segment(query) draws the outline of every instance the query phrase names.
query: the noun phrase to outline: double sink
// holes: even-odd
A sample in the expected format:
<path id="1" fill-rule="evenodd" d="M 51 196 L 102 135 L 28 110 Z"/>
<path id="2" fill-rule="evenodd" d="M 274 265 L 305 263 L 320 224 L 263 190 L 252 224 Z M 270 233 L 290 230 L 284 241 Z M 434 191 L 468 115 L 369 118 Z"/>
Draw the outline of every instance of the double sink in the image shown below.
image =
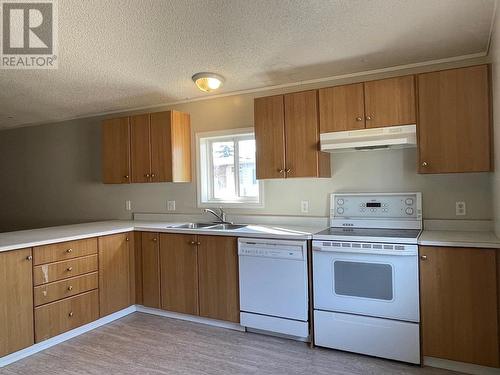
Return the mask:
<path id="1" fill-rule="evenodd" d="M 193 229 L 216 230 L 225 231 L 230 230 L 235 230 L 244 228 L 248 225 L 239 224 L 221 223 L 220 224 L 214 223 L 185 223 L 181 224 L 170 225 L 166 228 L 177 229 Z"/>

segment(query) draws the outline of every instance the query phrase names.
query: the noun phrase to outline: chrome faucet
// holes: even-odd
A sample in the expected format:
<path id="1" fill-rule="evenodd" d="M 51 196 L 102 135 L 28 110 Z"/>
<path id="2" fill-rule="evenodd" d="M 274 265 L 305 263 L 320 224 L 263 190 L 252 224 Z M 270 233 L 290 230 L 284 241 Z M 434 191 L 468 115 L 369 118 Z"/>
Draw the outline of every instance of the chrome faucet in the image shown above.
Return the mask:
<path id="1" fill-rule="evenodd" d="M 208 208 L 204 209 L 203 212 L 210 213 L 215 216 L 218 220 L 217 223 L 226 224 L 232 224 L 232 222 L 227 221 L 226 218 L 226 214 L 221 206 L 219 209 L 220 213 L 219 214 L 213 210 Z"/>

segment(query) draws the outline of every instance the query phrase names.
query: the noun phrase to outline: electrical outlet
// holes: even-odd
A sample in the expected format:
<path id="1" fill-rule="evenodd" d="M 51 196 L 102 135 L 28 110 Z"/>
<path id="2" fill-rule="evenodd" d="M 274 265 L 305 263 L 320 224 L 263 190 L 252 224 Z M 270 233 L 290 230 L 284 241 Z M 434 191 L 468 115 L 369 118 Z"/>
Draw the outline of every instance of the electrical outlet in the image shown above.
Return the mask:
<path id="1" fill-rule="evenodd" d="M 125 205 L 126 212 L 127 211 L 131 211 L 132 207 L 131 205 L 131 201 L 130 200 L 126 200 Z"/>
<path id="2" fill-rule="evenodd" d="M 176 201 L 167 201 L 167 211 L 175 211 L 176 209 Z"/>
<path id="3" fill-rule="evenodd" d="M 305 200 L 301 201 L 301 212 L 304 213 L 308 213 L 309 211 L 309 201 Z"/>
<path id="4" fill-rule="evenodd" d="M 457 201 L 456 204 L 456 215 L 459 216 L 465 216 L 466 214 L 466 202 L 464 201 Z"/>

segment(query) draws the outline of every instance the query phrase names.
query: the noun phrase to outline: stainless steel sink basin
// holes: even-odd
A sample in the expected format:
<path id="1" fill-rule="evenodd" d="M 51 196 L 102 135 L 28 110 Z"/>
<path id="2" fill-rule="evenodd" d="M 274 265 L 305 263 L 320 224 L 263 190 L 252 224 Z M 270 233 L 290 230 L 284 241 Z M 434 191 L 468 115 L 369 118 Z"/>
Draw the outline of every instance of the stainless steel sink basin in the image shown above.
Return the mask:
<path id="1" fill-rule="evenodd" d="M 209 228 L 214 226 L 216 224 L 210 223 L 184 223 L 186 224 L 174 225 L 169 226 L 166 228 L 170 228 L 189 229 L 194 229 Z"/>
<path id="2" fill-rule="evenodd" d="M 247 226 L 248 225 L 234 224 L 218 224 L 216 225 L 206 229 L 215 230 L 234 230 L 243 228 Z"/>

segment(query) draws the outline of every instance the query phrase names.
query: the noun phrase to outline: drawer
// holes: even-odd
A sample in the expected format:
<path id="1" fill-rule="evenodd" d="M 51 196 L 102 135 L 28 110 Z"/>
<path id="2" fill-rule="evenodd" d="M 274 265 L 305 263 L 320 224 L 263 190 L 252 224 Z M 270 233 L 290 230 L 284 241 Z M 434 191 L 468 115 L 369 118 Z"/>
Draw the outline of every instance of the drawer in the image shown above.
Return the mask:
<path id="1" fill-rule="evenodd" d="M 35 266 L 33 269 L 33 278 L 35 286 L 64 279 L 96 271 L 98 270 L 98 255 L 92 255 L 90 256 L 84 257 L 42 265 Z"/>
<path id="2" fill-rule="evenodd" d="M 98 319 L 99 314 L 98 295 L 98 291 L 94 290 L 86 293 L 71 297 L 39 307 L 35 308 L 35 340 L 37 343 L 83 325 L 89 323 Z"/>
<path id="3" fill-rule="evenodd" d="M 34 247 L 33 254 L 34 265 L 38 265 L 48 263 L 59 261 L 95 254 L 98 252 L 97 237 L 85 239 L 65 242 L 46 245 L 42 246 Z"/>
<path id="4" fill-rule="evenodd" d="M 98 272 L 92 273 L 46 284 L 34 288 L 34 302 L 35 306 L 38 306 L 69 297 L 98 288 Z"/>

